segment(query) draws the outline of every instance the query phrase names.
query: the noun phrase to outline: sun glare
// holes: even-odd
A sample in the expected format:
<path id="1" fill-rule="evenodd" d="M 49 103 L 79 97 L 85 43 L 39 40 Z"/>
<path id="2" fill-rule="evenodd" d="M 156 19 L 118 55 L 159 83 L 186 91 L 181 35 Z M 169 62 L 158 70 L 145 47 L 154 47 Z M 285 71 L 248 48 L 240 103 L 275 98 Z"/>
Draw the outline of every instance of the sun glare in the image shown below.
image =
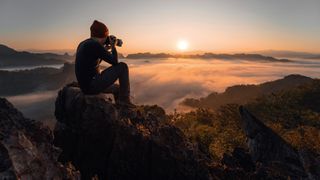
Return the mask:
<path id="1" fill-rule="evenodd" d="M 188 42 L 184 40 L 180 40 L 179 42 L 178 40 L 177 47 L 180 51 L 184 51 L 188 49 L 189 43 Z"/>

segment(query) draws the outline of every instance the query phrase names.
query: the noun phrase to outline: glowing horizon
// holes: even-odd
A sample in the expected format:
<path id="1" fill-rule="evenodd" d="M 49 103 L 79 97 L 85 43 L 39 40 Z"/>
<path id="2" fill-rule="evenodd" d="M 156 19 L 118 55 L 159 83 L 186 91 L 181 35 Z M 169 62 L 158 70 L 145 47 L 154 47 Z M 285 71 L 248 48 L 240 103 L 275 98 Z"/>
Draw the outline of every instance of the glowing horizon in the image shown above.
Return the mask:
<path id="1" fill-rule="evenodd" d="M 241 2 L 228 0 L 222 2 L 213 0 L 193 1 L 189 0 L 181 1 L 156 1 L 152 0 L 124 1 L 113 2 L 101 0 L 93 2 L 71 0 L 67 1 L 26 0 L 22 2 L 17 0 L 5 0 L 1 2 L 0 11 L 1 18 L 0 43 L 19 50 L 25 50 L 32 49 L 40 51 L 51 50 L 74 50 L 81 41 L 89 37 L 89 27 L 94 19 L 102 21 L 109 27 L 110 33 L 124 40 L 124 46 L 118 50 L 125 54 L 143 52 L 160 53 L 158 52 L 173 53 L 181 52 L 177 47 L 177 43 L 182 37 L 188 40 L 189 48 L 182 52 L 249 52 L 264 50 L 279 50 L 298 51 L 316 53 L 320 53 L 320 25 L 318 21 L 320 14 L 320 1 L 313 0 L 303 1 L 294 0 L 270 1 L 266 2 L 250 0 L 246 0 Z"/>

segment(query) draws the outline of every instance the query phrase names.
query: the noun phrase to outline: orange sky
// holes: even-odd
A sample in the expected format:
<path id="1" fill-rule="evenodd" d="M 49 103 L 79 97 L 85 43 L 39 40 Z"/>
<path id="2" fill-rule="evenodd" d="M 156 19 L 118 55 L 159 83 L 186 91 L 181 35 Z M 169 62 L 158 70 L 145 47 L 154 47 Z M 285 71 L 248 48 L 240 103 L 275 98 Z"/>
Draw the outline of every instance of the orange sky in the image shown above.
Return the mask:
<path id="1" fill-rule="evenodd" d="M 272 49 L 277 50 L 305 51 L 310 52 L 320 52 L 320 24 L 318 23 L 320 15 L 320 1 L 312 0 L 305 1 L 291 0 L 282 0 L 281 2 L 273 0 L 262 2 L 263 1 L 245 0 L 240 2 L 228 0 L 224 1 L 213 0 L 193 1 L 189 0 L 181 1 L 168 1 L 140 0 L 134 1 L 124 0 L 116 2 L 112 1 L 98 0 L 93 3 L 82 0 L 57 1 L 35 0 L 27 0 L 22 2 L 17 0 L 4 0 L 0 6 L 1 25 L 0 36 L 1 42 L 16 49 L 25 50 L 64 50 L 69 49 L 74 50 L 80 42 L 89 36 L 89 28 L 94 18 L 106 23 L 111 33 L 124 40 L 124 45 L 119 51 L 123 53 L 146 52 L 179 52 L 176 45 L 181 38 L 189 42 L 188 51 L 199 52 L 243 52 Z"/>

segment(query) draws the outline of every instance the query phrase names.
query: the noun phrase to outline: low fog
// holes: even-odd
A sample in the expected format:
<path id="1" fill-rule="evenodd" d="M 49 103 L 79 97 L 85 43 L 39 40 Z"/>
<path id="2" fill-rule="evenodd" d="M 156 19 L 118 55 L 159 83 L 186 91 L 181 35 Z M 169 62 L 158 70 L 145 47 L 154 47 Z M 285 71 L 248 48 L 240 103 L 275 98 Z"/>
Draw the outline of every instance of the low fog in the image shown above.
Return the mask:
<path id="1" fill-rule="evenodd" d="M 54 102 L 57 95 L 57 91 L 47 91 L 43 92 L 37 92 L 24 95 L 10 96 L 6 98 L 17 108 L 24 114 L 24 116 L 32 119 L 39 120 L 43 122 L 51 128 L 54 126 Z"/>
<path id="2" fill-rule="evenodd" d="M 151 105 L 156 104 L 163 107 L 169 113 L 175 109 L 179 111 L 185 111 L 187 107 L 183 107 L 178 104 L 184 99 L 192 97 L 196 98 L 205 96 L 214 91 L 219 92 L 223 92 L 226 87 L 238 84 L 256 84 L 281 78 L 290 74 L 300 74 L 315 78 L 320 76 L 320 63 L 315 61 L 288 63 L 269 63 L 258 62 L 260 63 L 238 60 L 240 61 L 216 60 L 184 59 L 142 60 L 131 60 L 125 59 L 124 61 L 129 65 L 132 96 L 133 96 L 133 102 L 139 104 L 147 104 Z M 23 95 L 6 97 L 11 102 L 28 117 L 34 119 L 43 121 L 52 127 L 53 124 L 54 114 L 54 102 L 57 95 L 57 91 L 43 91 Z"/>
<path id="3" fill-rule="evenodd" d="M 226 87 L 238 84 L 256 84 L 281 78 L 290 74 L 300 74 L 312 77 L 319 77 L 320 64 L 315 61 L 311 61 L 307 64 L 295 63 L 258 63 L 246 61 L 209 60 L 191 59 L 168 59 L 164 60 L 150 60 L 148 63 L 143 60 L 126 60 L 130 67 L 132 91 L 135 102 L 145 104 L 158 104 L 165 108 L 169 112 L 176 108 L 178 110 L 182 108 L 178 105 L 184 98 L 193 97 L 202 97 L 214 91 L 219 92 L 223 92 Z"/>

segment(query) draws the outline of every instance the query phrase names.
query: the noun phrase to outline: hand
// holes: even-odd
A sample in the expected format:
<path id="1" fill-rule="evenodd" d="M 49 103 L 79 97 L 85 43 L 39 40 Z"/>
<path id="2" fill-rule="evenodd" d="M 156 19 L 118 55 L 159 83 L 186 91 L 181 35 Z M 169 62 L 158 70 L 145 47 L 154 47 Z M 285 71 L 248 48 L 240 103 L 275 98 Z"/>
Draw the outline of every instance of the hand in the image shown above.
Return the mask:
<path id="1" fill-rule="evenodd" d="M 112 45 L 115 49 L 116 45 L 117 43 L 118 45 L 118 39 L 115 39 L 113 45 Z"/>
<path id="2" fill-rule="evenodd" d="M 112 45 L 107 45 L 103 47 L 105 48 L 105 50 L 109 52 L 109 49 L 110 51 L 112 47 L 110 46 Z"/>
<path id="3" fill-rule="evenodd" d="M 108 36 L 111 47 L 115 47 L 117 43 L 118 40 L 117 39 L 115 36 L 111 35 L 112 36 Z"/>

